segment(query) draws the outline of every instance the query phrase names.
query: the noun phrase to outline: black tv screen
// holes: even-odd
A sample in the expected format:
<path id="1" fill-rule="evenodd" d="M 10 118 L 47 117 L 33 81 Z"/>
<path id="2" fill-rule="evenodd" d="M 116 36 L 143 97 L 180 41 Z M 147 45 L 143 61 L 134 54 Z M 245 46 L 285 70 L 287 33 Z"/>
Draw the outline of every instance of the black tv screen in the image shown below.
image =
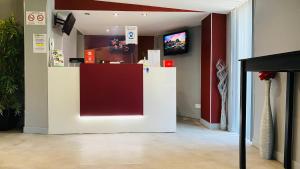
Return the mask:
<path id="1" fill-rule="evenodd" d="M 70 34 L 72 30 L 76 20 L 73 14 L 71 12 L 67 17 L 63 25 L 62 32 L 68 34 L 66 35 L 70 35 Z"/>
<path id="2" fill-rule="evenodd" d="M 188 32 L 186 31 L 180 31 L 182 32 L 178 32 L 164 35 L 163 39 L 164 45 L 164 55 L 174 55 L 186 53 L 188 52 L 188 48 L 189 44 L 188 39 Z"/>

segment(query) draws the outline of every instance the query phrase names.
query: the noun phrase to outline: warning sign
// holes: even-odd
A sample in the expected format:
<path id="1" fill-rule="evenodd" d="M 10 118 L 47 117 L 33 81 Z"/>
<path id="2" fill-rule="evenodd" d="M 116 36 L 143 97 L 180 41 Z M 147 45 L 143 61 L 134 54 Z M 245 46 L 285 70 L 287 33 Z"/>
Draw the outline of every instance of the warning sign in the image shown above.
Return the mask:
<path id="1" fill-rule="evenodd" d="M 28 17 L 29 22 L 30 21 L 34 21 L 35 16 L 33 14 L 29 14 Z"/>
<path id="2" fill-rule="evenodd" d="M 37 18 L 38 21 L 42 22 L 44 20 L 44 16 L 42 15 L 38 15 Z"/>
<path id="3" fill-rule="evenodd" d="M 45 16 L 45 12 L 37 11 L 26 11 L 26 24 L 29 25 L 45 25 L 46 23 L 45 18 L 46 20 Z"/>

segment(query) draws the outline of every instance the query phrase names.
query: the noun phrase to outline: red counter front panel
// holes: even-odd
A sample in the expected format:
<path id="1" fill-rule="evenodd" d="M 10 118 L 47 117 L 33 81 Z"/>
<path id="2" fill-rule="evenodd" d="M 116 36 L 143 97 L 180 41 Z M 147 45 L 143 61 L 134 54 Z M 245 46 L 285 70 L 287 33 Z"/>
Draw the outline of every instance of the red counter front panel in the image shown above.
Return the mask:
<path id="1" fill-rule="evenodd" d="M 81 64 L 80 69 L 80 116 L 111 116 L 134 115 L 143 115 L 143 66 L 138 64 Z"/>

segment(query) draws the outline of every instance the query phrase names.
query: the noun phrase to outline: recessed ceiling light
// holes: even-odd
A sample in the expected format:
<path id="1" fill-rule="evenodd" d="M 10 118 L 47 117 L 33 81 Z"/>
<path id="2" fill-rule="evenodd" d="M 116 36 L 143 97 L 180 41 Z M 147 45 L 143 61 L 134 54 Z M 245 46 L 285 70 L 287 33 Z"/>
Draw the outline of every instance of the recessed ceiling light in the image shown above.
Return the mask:
<path id="1" fill-rule="evenodd" d="M 110 32 L 110 29 L 106 29 L 106 32 Z"/>
<path id="2" fill-rule="evenodd" d="M 90 13 L 86 12 L 87 13 L 83 13 L 86 15 L 90 15 Z"/>
<path id="3" fill-rule="evenodd" d="M 142 16 L 147 16 L 147 13 L 142 13 Z"/>
<path id="4" fill-rule="evenodd" d="M 117 13 L 112 14 L 115 16 L 119 16 L 119 14 Z"/>

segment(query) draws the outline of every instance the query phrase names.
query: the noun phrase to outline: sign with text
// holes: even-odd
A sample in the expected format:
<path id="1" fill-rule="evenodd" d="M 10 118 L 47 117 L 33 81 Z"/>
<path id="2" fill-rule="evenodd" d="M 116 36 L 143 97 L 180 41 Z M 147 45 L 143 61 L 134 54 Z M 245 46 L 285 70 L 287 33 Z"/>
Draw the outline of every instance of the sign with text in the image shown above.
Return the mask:
<path id="1" fill-rule="evenodd" d="M 51 51 L 51 53 L 53 61 L 53 66 L 63 67 L 64 65 L 64 58 L 63 51 L 59 49 L 55 49 Z"/>
<path id="2" fill-rule="evenodd" d="M 125 28 L 126 40 L 126 44 L 138 44 L 138 27 L 136 26 L 126 26 Z"/>
<path id="3" fill-rule="evenodd" d="M 47 34 L 33 34 L 33 53 L 47 53 Z"/>
<path id="4" fill-rule="evenodd" d="M 93 49 L 88 49 L 90 50 L 85 50 L 85 59 L 84 59 L 86 64 L 94 64 L 95 62 L 95 50 Z"/>
<path id="5" fill-rule="evenodd" d="M 26 25 L 46 25 L 46 16 L 45 12 L 39 11 L 26 11 Z"/>

